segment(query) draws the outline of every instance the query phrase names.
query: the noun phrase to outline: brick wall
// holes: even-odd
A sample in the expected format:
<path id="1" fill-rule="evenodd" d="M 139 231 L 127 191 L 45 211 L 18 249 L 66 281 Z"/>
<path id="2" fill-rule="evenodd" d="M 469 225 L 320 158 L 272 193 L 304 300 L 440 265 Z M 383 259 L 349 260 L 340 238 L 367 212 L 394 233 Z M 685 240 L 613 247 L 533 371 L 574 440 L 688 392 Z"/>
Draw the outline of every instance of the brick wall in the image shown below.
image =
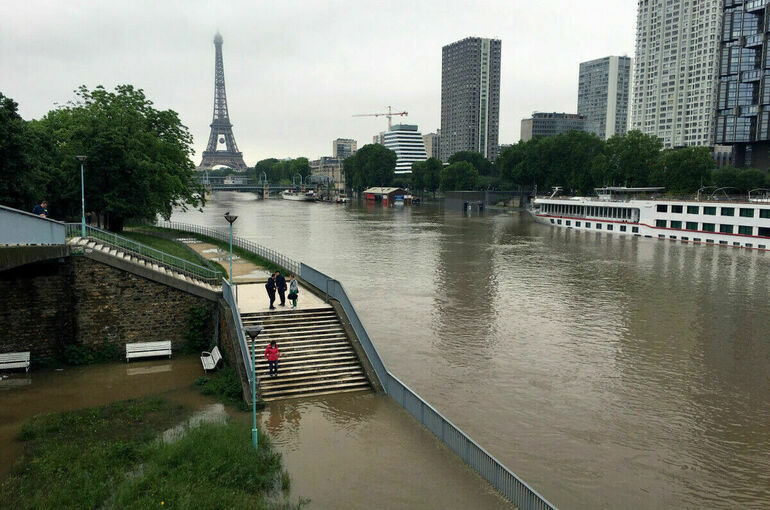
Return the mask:
<path id="1" fill-rule="evenodd" d="M 0 352 L 31 350 L 33 358 L 61 358 L 65 345 L 72 344 L 93 347 L 109 344 L 118 345 L 122 350 L 126 342 L 171 340 L 174 349 L 181 348 L 190 307 L 206 307 L 212 315 L 217 303 L 83 257 L 71 257 L 57 261 L 38 263 L 0 272 Z M 214 331 L 207 331 L 206 335 L 210 337 Z"/>

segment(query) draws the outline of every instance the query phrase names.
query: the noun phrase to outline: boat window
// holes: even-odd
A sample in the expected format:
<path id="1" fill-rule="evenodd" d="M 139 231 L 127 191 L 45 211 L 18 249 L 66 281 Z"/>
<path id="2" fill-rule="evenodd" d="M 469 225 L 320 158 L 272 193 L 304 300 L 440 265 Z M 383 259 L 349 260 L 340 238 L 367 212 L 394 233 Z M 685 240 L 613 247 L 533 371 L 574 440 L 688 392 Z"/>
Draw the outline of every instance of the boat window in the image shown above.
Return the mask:
<path id="1" fill-rule="evenodd" d="M 760 218 L 770 218 L 770 209 L 761 209 L 759 214 Z"/>
<path id="2" fill-rule="evenodd" d="M 625 225 L 621 225 L 620 227 L 620 231 L 622 232 L 626 232 L 627 228 Z"/>
<path id="3" fill-rule="evenodd" d="M 698 214 L 699 210 L 699 206 L 687 206 L 687 213 L 690 214 Z"/>
<path id="4" fill-rule="evenodd" d="M 554 219 L 550 219 L 551 224 L 554 224 Z"/>
<path id="5" fill-rule="evenodd" d="M 613 230 L 614 226 L 612 224 L 608 224 L 607 226 L 607 230 Z"/>
<path id="6" fill-rule="evenodd" d="M 659 233 L 658 238 L 660 238 L 664 239 L 665 237 L 665 235 L 664 234 L 660 234 Z"/>
<path id="7" fill-rule="evenodd" d="M 701 238 L 693 238 L 693 241 L 696 242 L 701 242 Z"/>
<path id="8" fill-rule="evenodd" d="M 566 226 L 571 226 L 571 222 L 570 220 L 566 220 Z"/>
<path id="9" fill-rule="evenodd" d="M 670 227 L 673 228 L 677 229 L 681 229 L 682 225 L 682 222 L 680 221 L 676 221 L 672 220 L 670 223 Z"/>
<path id="10" fill-rule="evenodd" d="M 714 240 L 712 239 L 706 239 L 706 243 L 710 243 L 713 244 L 714 242 Z"/>
<path id="11" fill-rule="evenodd" d="M 745 247 L 750 248 L 754 247 L 753 246 L 753 244 L 751 243 L 747 243 L 746 242 Z"/>
<path id="12" fill-rule="evenodd" d="M 677 237 L 672 235 L 673 236 L 669 236 L 670 239 L 675 240 L 677 239 Z"/>
<path id="13" fill-rule="evenodd" d="M 658 204 L 656 207 L 657 212 L 667 212 L 668 206 L 664 204 Z"/>
<path id="14" fill-rule="evenodd" d="M 733 242 L 733 246 L 740 246 L 740 243 L 738 242 Z"/>
<path id="15" fill-rule="evenodd" d="M 766 247 L 766 245 L 758 245 L 758 249 L 765 249 Z"/>
<path id="16" fill-rule="evenodd" d="M 722 207 L 721 210 L 721 215 L 724 216 L 734 216 L 734 211 L 735 209 L 731 207 Z"/>
<path id="17" fill-rule="evenodd" d="M 758 235 L 762 237 L 770 237 L 770 228 L 766 227 L 758 227 Z"/>
<path id="18" fill-rule="evenodd" d="M 720 245 L 727 245 L 728 243 L 727 241 L 721 240 L 719 242 Z"/>
<path id="19" fill-rule="evenodd" d="M 558 219 L 557 222 L 557 224 L 561 225 L 562 224 L 562 220 L 560 219 Z"/>
<path id="20" fill-rule="evenodd" d="M 666 220 L 662 220 L 658 219 L 660 220 L 656 220 L 656 227 L 665 228 L 666 226 Z"/>
<path id="21" fill-rule="evenodd" d="M 590 228 L 591 227 L 591 223 L 590 222 L 586 222 L 585 225 L 586 228 Z"/>
<path id="22" fill-rule="evenodd" d="M 740 208 L 740 216 L 743 217 L 748 217 L 753 218 L 754 216 L 754 209 L 752 208 Z"/>
<path id="23" fill-rule="evenodd" d="M 715 224 L 713 223 L 703 223 L 702 226 L 701 230 L 709 232 L 714 232 L 715 230 Z"/>
<path id="24" fill-rule="evenodd" d="M 671 212 L 674 213 L 682 213 L 683 211 L 683 206 L 681 205 L 672 205 L 671 208 Z"/>
<path id="25" fill-rule="evenodd" d="M 686 222 L 686 229 L 689 230 L 697 230 L 698 228 L 698 223 L 696 222 Z"/>
<path id="26" fill-rule="evenodd" d="M 729 234 L 733 233 L 733 225 L 729 225 L 721 224 L 720 227 L 720 232 L 725 233 L 729 233 Z"/>
<path id="27" fill-rule="evenodd" d="M 634 233 L 638 233 L 639 231 L 639 227 L 634 226 L 633 228 L 632 226 L 632 232 Z"/>
<path id="28" fill-rule="evenodd" d="M 753 233 L 753 227 L 751 226 L 739 226 L 739 228 L 738 233 L 742 235 L 752 235 Z"/>
<path id="29" fill-rule="evenodd" d="M 684 241 L 689 241 L 689 237 L 683 237 L 685 236 L 681 237 L 681 240 Z"/>
<path id="30" fill-rule="evenodd" d="M 716 215 L 716 207 L 706 206 L 704 206 L 703 210 L 703 214 L 706 215 Z"/>
<path id="31" fill-rule="evenodd" d="M 596 229 L 602 229 L 602 225 L 598 223 L 596 225 Z"/>
<path id="32" fill-rule="evenodd" d="M 580 227 L 581 226 L 581 222 L 580 221 L 576 221 L 575 225 L 576 227 Z"/>

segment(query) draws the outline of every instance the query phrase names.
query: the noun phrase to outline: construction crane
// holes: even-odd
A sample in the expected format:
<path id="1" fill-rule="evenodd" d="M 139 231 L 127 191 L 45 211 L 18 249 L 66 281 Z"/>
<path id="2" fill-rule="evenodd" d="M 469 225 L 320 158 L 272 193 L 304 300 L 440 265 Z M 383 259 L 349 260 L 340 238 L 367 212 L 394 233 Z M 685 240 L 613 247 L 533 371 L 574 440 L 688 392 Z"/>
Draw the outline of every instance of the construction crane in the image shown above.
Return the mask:
<path id="1" fill-rule="evenodd" d="M 376 117 L 383 116 L 387 117 L 388 121 L 388 131 L 392 130 L 391 129 L 391 120 L 393 116 L 408 116 L 408 111 L 398 112 L 392 112 L 391 106 L 388 106 L 388 113 L 359 114 L 353 115 L 353 117 L 358 117 L 371 116 Z"/>

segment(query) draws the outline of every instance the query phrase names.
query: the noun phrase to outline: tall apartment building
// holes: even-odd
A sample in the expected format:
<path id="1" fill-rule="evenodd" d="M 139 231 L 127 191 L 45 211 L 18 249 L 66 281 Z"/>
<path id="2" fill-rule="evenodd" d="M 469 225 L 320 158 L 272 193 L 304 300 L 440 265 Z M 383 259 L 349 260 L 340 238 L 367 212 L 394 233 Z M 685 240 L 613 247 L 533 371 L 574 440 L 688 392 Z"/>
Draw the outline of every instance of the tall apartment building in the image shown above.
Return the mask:
<path id="1" fill-rule="evenodd" d="M 716 105 L 716 87 L 718 72 L 722 0 L 638 0 L 636 51 L 634 66 L 632 117 L 631 128 L 660 137 L 665 147 L 675 147 L 701 145 L 710 146 L 714 144 L 714 109 Z"/>
<path id="2" fill-rule="evenodd" d="M 442 161 L 447 161 L 450 156 L 459 151 L 473 151 L 481 153 L 490 160 L 494 160 L 498 153 L 501 40 L 475 37 L 470 37 L 442 47 L 441 120 L 441 140 L 440 153 Z"/>
<path id="3" fill-rule="evenodd" d="M 631 58 L 623 56 L 611 56 L 580 63 L 579 68 L 578 102 L 577 113 L 585 117 L 596 128 L 592 131 L 604 140 L 614 135 L 623 135 L 627 132 L 630 83 Z"/>
<path id="4" fill-rule="evenodd" d="M 384 146 L 396 152 L 397 158 L 395 173 L 398 174 L 411 173 L 413 162 L 426 160 L 427 156 L 422 136 L 418 129 L 417 125 L 398 124 L 392 126 L 390 130 L 384 134 Z"/>
<path id="5" fill-rule="evenodd" d="M 535 112 L 530 119 L 522 119 L 520 136 L 521 140 L 526 142 L 535 137 L 546 137 L 568 132 L 573 130 L 594 132 L 597 130 L 594 124 L 588 122 L 585 116 L 577 114 L 550 112 Z"/>
<path id="6" fill-rule="evenodd" d="M 333 158 L 338 159 L 344 159 L 352 155 L 356 152 L 357 148 L 357 141 L 352 139 L 346 139 L 338 138 L 333 141 Z"/>
<path id="7" fill-rule="evenodd" d="M 423 136 L 423 140 L 425 147 L 426 152 L 428 157 L 440 159 L 440 135 L 441 131 L 439 128 L 436 133 L 429 133 Z"/>
<path id="8" fill-rule="evenodd" d="M 767 35 L 769 30 L 767 19 L 770 9 L 765 1 L 725 0 L 722 32 L 716 117 L 715 142 L 720 145 L 732 145 L 732 161 L 735 166 L 750 166 L 767 170 L 770 165 L 770 71 L 770 49 Z"/>

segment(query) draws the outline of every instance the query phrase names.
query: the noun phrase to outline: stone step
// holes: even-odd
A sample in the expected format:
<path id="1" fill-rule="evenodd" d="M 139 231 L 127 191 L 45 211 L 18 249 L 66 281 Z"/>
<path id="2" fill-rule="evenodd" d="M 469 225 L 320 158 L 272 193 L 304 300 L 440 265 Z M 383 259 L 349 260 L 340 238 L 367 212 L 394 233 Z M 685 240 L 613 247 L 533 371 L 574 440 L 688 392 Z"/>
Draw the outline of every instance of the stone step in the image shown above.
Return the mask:
<path id="1" fill-rule="evenodd" d="M 341 367 L 347 364 L 358 364 L 358 359 L 353 355 L 346 355 L 342 356 L 320 359 L 305 359 L 283 360 L 279 360 L 279 367 L 287 367 L 285 368 L 308 370 L 318 368 L 328 368 Z M 257 366 L 258 373 L 263 370 L 268 371 L 268 362 L 263 359 L 258 359 Z"/>
<path id="2" fill-rule="evenodd" d="M 294 328 L 290 330 L 275 330 L 263 331 L 258 338 L 266 338 L 264 337 L 276 338 L 290 336 L 301 336 L 304 334 L 318 334 L 342 332 L 344 331 L 342 325 L 330 325 L 326 326 L 313 327 L 311 326 L 299 328 Z"/>
<path id="3" fill-rule="evenodd" d="M 287 376 L 295 377 L 294 376 L 333 374 L 337 373 L 354 372 L 363 370 L 357 362 L 350 362 L 340 366 L 334 366 L 327 368 L 311 368 L 305 369 L 294 367 L 295 368 L 287 367 L 284 371 L 284 369 L 279 362 L 279 371 Z M 258 366 L 257 373 L 259 377 L 261 373 L 268 373 L 267 364 L 262 367 Z M 264 367 L 264 371 L 260 370 Z"/>
<path id="4" fill-rule="evenodd" d="M 279 359 L 286 362 L 304 358 L 302 357 L 315 357 L 320 358 L 325 356 L 355 354 L 349 345 L 347 346 L 319 347 L 309 347 L 301 348 L 296 350 L 292 349 L 285 351 Z"/>
<path id="5" fill-rule="evenodd" d="M 275 334 L 271 334 L 263 336 L 261 335 L 257 338 L 266 345 L 270 340 L 274 340 L 283 342 L 295 340 L 317 339 L 321 341 L 327 340 L 333 338 L 346 337 L 344 330 L 331 330 L 333 331 L 317 332 L 308 332 L 300 334 L 291 334 L 287 335 Z"/>
<path id="6" fill-rule="evenodd" d="M 331 309 L 327 312 L 320 312 L 316 314 L 296 315 L 289 315 L 274 317 L 255 317 L 242 314 L 241 318 L 243 322 L 261 321 L 264 325 L 281 324 L 300 321 L 329 320 L 337 320 L 336 314 Z"/>
<path id="7" fill-rule="evenodd" d="M 333 313 L 333 308 L 329 306 L 327 307 L 300 309 L 277 309 L 272 311 L 250 312 L 246 312 L 242 314 L 242 319 L 246 318 L 250 319 L 255 318 L 274 318 L 289 315 L 309 315 L 321 313 Z"/>
<path id="8" fill-rule="evenodd" d="M 280 374 L 276 377 L 272 378 L 274 385 L 263 387 L 259 390 L 262 396 L 268 396 L 285 393 L 302 389 L 306 391 L 311 391 L 317 388 L 321 387 L 325 389 L 332 385 L 337 385 L 366 384 L 368 383 L 363 375 L 342 378 L 318 380 L 296 381 L 282 383 Z M 269 376 L 264 381 L 270 380 Z"/>
<path id="9" fill-rule="evenodd" d="M 270 388 L 282 383 L 290 383 L 306 381 L 329 380 L 337 380 L 344 379 L 348 377 L 364 377 L 363 370 L 338 372 L 322 374 L 316 374 L 300 375 L 295 373 L 286 376 L 281 372 L 279 367 L 279 376 L 276 378 L 272 378 L 268 377 L 264 378 L 260 377 L 260 388 Z"/>
<path id="10" fill-rule="evenodd" d="M 321 392 L 332 392 L 336 393 L 343 390 L 356 389 L 363 390 L 370 389 L 369 383 L 365 380 L 348 383 L 343 383 L 323 385 L 322 384 L 312 387 L 305 387 L 288 389 L 278 392 L 270 392 L 263 397 L 264 400 L 272 400 L 278 398 L 290 398 L 291 395 L 300 396 L 317 394 Z"/>
<path id="11" fill-rule="evenodd" d="M 366 386 L 362 387 L 348 389 L 325 391 L 321 391 L 297 394 L 276 396 L 274 397 L 263 398 L 265 402 L 289 399 L 306 398 L 326 395 L 333 394 L 353 392 L 357 392 L 370 391 L 370 387 Z"/>
<path id="12" fill-rule="evenodd" d="M 340 324 L 340 320 L 335 317 L 328 317 L 328 318 L 309 320 L 305 319 L 297 320 L 286 320 L 281 323 L 267 322 L 262 322 L 261 324 L 265 329 L 267 331 L 277 330 L 298 328 L 312 326 L 318 326 L 334 324 Z"/>
<path id="13" fill-rule="evenodd" d="M 281 342 L 278 346 L 281 351 L 286 348 L 298 348 L 310 346 L 316 346 L 323 347 L 339 345 L 351 345 L 345 336 L 340 336 L 336 338 L 322 339 L 313 338 Z M 250 344 L 248 348 L 251 348 Z"/>

